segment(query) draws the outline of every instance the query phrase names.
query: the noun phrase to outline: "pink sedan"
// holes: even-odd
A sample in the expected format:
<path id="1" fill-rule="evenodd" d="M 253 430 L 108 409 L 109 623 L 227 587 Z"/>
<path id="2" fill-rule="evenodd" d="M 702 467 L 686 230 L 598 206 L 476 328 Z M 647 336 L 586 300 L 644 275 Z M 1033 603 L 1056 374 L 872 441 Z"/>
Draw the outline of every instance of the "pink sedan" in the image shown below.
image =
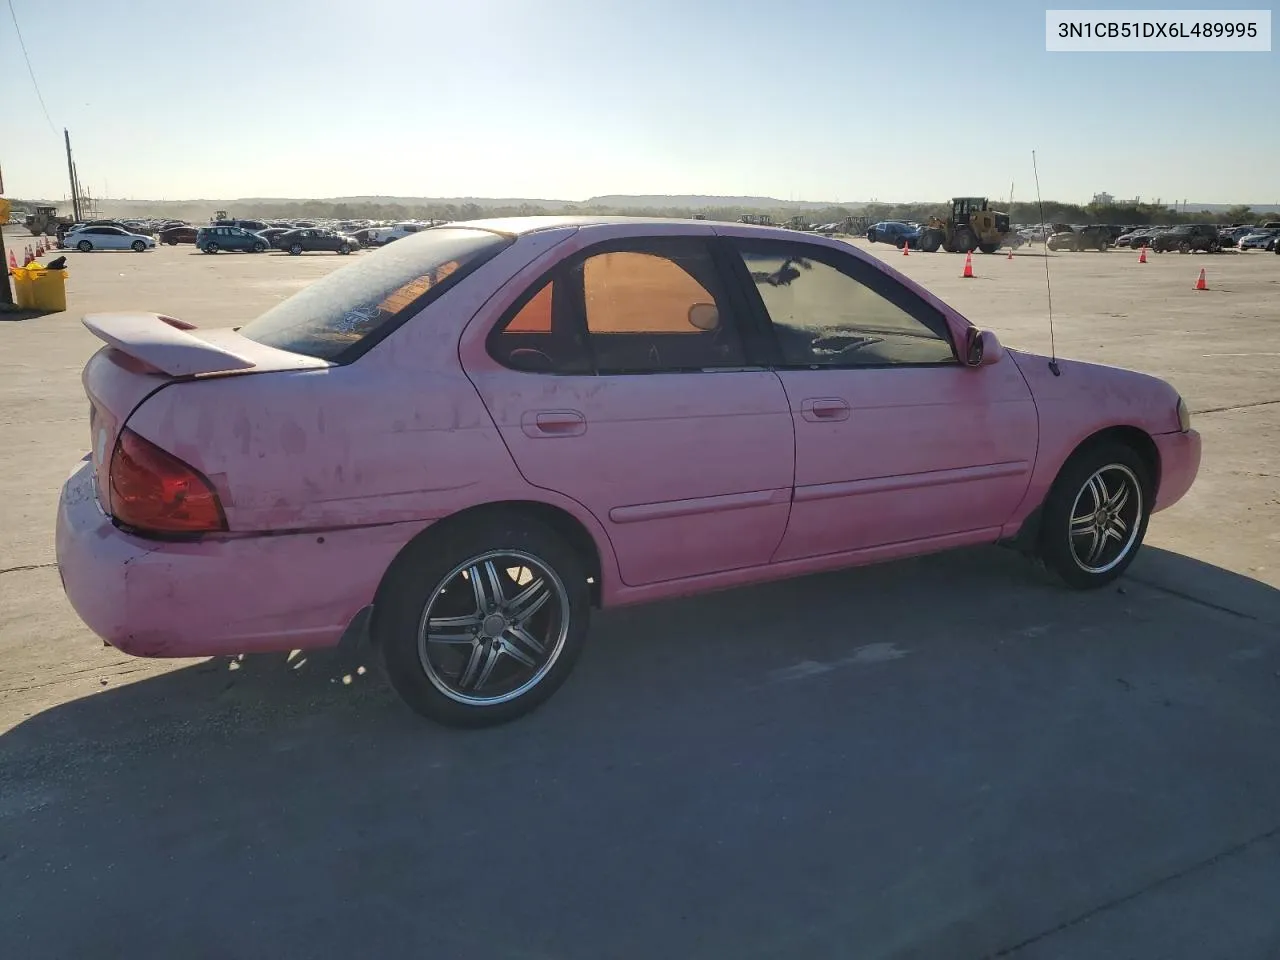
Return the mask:
<path id="1" fill-rule="evenodd" d="M 319 281 L 239 329 L 202 329 L 153 313 L 88 315 L 84 324 L 106 343 L 82 374 L 91 407 L 92 450 L 62 489 L 56 553 L 67 596 L 90 629 L 122 651 L 141 656 L 188 657 L 335 645 L 362 612 L 394 688 L 420 714 L 451 725 L 482 725 L 513 719 L 547 699 L 569 674 L 586 640 L 590 609 L 696 593 L 974 544 L 1011 543 L 1040 558 L 1073 588 L 1102 587 L 1123 573 L 1141 544 L 1150 515 L 1183 497 L 1199 469 L 1200 443 L 1181 398 L 1169 384 L 1140 373 L 1012 351 L 889 267 L 836 240 L 738 224 L 602 218 L 531 218 L 448 225 L 417 233 Z"/>

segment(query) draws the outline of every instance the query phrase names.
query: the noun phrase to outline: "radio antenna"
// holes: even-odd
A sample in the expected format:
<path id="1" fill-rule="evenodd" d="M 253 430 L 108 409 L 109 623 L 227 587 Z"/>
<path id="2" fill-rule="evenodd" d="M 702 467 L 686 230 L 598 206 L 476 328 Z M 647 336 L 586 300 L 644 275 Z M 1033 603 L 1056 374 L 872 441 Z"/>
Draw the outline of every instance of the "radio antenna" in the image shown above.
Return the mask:
<path id="1" fill-rule="evenodd" d="M 1038 170 L 1035 150 L 1032 150 L 1033 167 L 1040 217 L 1048 308 L 1048 321 L 1050 337 L 1051 357 L 1048 366 L 1055 377 L 1061 375 L 1056 353 L 1056 344 L 1054 334 L 1052 298 L 1049 269 L 1048 246 L 1047 248 L 1048 233 L 1045 222 L 1043 203 L 1038 176 Z"/>

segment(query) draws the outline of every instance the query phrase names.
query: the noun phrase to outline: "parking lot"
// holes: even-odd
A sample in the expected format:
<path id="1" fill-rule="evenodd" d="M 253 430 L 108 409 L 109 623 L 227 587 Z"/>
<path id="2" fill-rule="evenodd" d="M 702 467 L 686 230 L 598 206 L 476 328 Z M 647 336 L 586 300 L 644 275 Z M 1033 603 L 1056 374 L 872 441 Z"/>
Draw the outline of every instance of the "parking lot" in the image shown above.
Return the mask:
<path id="1" fill-rule="evenodd" d="M 0 326 L 0 958 L 392 956 L 414 942 L 445 958 L 854 957 L 1195 958 L 1275 956 L 1280 949 L 1280 763 L 1280 257 L 1262 252 L 1155 256 L 1139 265 L 1137 252 L 974 255 L 975 278 L 962 280 L 963 255 L 911 253 L 858 241 L 1013 346 L 1048 353 L 1046 262 L 1059 355 L 1138 369 L 1169 379 L 1185 396 L 1205 443 L 1200 477 L 1186 499 L 1152 519 L 1145 549 L 1115 589 L 1072 594 L 1011 552 L 989 547 L 598 615 L 577 673 L 542 710 L 510 726 L 468 733 L 428 726 L 399 704 L 370 664 L 334 653 L 208 661 L 144 661 L 101 646 L 62 596 L 51 537 L 59 485 L 88 447 L 87 405 L 78 374 L 99 343 L 77 321 L 88 310 L 154 309 L 203 326 L 241 323 L 350 259 L 326 254 L 201 255 L 188 247 L 68 256 L 68 312 Z M 1202 266 L 1210 289 L 1191 290 Z"/>

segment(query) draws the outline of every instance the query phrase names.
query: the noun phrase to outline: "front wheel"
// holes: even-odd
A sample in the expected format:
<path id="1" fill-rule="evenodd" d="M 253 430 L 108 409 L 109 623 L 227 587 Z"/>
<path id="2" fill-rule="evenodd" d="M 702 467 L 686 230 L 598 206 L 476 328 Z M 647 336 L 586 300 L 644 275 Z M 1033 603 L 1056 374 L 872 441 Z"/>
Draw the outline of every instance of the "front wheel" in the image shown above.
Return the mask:
<path id="1" fill-rule="evenodd" d="M 1192 251 L 1192 244 L 1188 241 L 1183 240 L 1178 244 L 1178 251 L 1182 254 L 1190 254 Z"/>
<path id="2" fill-rule="evenodd" d="M 146 251 L 146 245 L 144 241 L 138 240 L 131 243 L 131 248 L 136 252 L 140 253 Z"/>
<path id="3" fill-rule="evenodd" d="M 92 243 L 86 240 L 83 240 L 77 243 L 77 249 L 81 252 L 90 252 L 93 248 Z"/>
<path id="4" fill-rule="evenodd" d="M 267 248 L 265 243 L 261 242 L 255 242 L 252 249 L 254 253 L 259 253 L 264 252 Z"/>
<path id="5" fill-rule="evenodd" d="M 350 245 L 344 244 L 339 247 L 337 252 L 341 255 L 346 255 L 350 254 L 351 250 Z"/>
<path id="6" fill-rule="evenodd" d="M 219 250 L 219 245 L 215 242 L 209 242 L 203 247 L 203 252 L 207 254 L 216 254 Z"/>
<path id="7" fill-rule="evenodd" d="M 1040 542 L 1042 560 L 1068 585 L 1081 590 L 1102 587 L 1120 577 L 1136 555 L 1146 531 L 1150 513 L 1152 492 L 1147 466 L 1133 448 L 1119 443 L 1105 443 L 1079 453 L 1065 465 L 1044 504 Z"/>
<path id="8" fill-rule="evenodd" d="M 980 251 L 985 254 L 993 254 L 998 251 L 1000 244 L 998 243 L 981 243 L 979 246 Z"/>
<path id="9" fill-rule="evenodd" d="M 586 640 L 590 602 L 586 570 L 579 554 L 554 531 L 517 513 L 502 513 L 467 521 L 437 536 L 426 536 L 411 544 L 394 563 L 382 587 L 371 630 L 392 686 L 414 711 L 447 726 L 476 727 L 505 723 L 529 712 L 549 698 L 570 674 Z"/>

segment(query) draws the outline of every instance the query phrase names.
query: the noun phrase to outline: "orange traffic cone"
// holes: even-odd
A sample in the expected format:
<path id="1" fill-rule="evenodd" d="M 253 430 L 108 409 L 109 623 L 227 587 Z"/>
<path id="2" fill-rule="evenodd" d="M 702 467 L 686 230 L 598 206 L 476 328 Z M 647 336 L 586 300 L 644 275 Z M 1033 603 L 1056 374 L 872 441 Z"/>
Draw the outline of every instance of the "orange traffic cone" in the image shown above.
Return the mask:
<path id="1" fill-rule="evenodd" d="M 903 256 L 909 256 L 909 242 L 904 240 L 903 245 Z"/>
<path id="2" fill-rule="evenodd" d="M 1010 245 L 1007 256 L 1007 260 L 1011 260 L 1014 259 L 1013 252 L 1013 247 Z"/>
<path id="3" fill-rule="evenodd" d="M 23 265 L 24 267 L 30 264 L 34 258 L 29 244 L 24 249 L 24 254 Z"/>
<path id="4" fill-rule="evenodd" d="M 1141 249 L 1140 257 L 1138 262 L 1143 264 L 1147 263 L 1147 249 L 1145 243 Z"/>
<path id="5" fill-rule="evenodd" d="M 1206 279 L 1206 273 L 1204 268 L 1202 268 L 1197 281 L 1193 288 L 1193 289 L 1198 291 L 1203 290 L 1208 290 Z"/>
<path id="6" fill-rule="evenodd" d="M 972 253 L 968 252 L 966 255 L 966 259 L 962 275 L 962 278 L 973 278 L 974 276 L 972 265 Z"/>
<path id="7" fill-rule="evenodd" d="M 42 241 L 38 241 L 36 245 L 35 252 L 34 256 L 38 258 L 43 256 L 45 252 Z"/>
<path id="8" fill-rule="evenodd" d="M 8 254 L 8 264 L 11 269 L 17 269 L 18 266 L 14 252 L 11 249 Z"/>

